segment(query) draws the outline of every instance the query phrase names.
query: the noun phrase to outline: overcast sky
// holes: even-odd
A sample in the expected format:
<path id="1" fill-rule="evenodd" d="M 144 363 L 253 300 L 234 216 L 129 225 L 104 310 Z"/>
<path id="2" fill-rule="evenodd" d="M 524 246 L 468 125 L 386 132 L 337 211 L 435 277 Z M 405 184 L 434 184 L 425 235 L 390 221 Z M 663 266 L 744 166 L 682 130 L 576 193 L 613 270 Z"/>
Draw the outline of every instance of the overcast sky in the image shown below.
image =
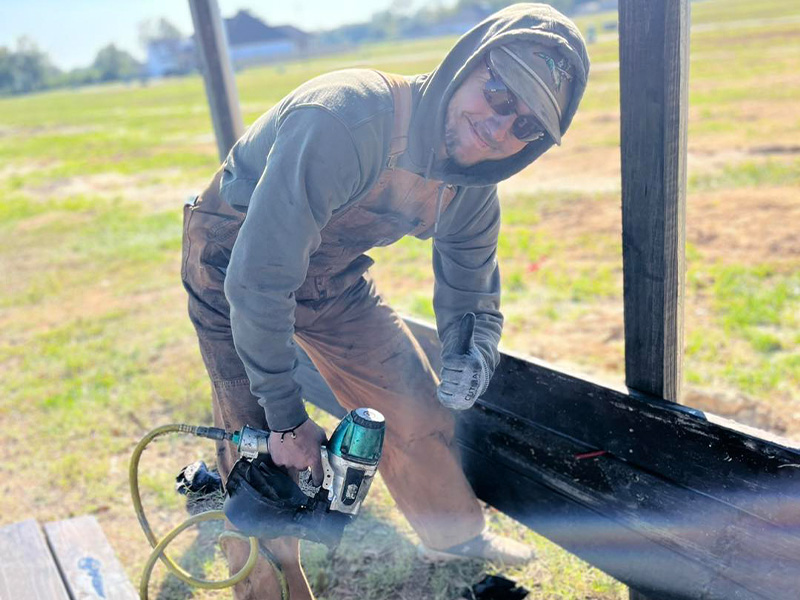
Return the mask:
<path id="1" fill-rule="evenodd" d="M 130 52 L 141 60 L 145 54 L 138 41 L 138 24 L 143 21 L 164 16 L 186 34 L 193 30 L 188 0 L 0 0 L 0 46 L 15 48 L 17 37 L 27 36 L 33 39 L 39 48 L 46 52 L 54 64 L 63 69 L 90 65 L 99 49 L 111 43 Z M 265 0 L 258 1 L 238 0 L 218 0 L 222 15 L 229 18 L 240 9 L 247 9 L 270 25 L 291 24 L 307 31 L 330 29 L 346 23 L 367 21 L 375 11 L 384 10 L 393 4 L 411 10 L 424 6 L 452 5 L 454 0 Z"/>

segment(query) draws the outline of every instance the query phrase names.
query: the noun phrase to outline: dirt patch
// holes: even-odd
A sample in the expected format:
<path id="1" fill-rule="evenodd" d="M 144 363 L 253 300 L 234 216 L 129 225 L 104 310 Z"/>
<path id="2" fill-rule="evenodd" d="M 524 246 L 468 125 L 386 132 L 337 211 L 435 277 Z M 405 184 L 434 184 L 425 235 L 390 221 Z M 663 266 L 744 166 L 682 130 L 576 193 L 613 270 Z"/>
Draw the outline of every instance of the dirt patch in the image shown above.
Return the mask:
<path id="1" fill-rule="evenodd" d="M 620 191 L 620 160 L 619 151 L 614 149 L 579 146 L 572 148 L 555 148 L 543 155 L 533 164 L 517 175 L 499 184 L 500 195 L 511 194 L 547 192 L 611 193 Z M 575 172 L 581 172 L 580 178 L 575 176 Z"/>
<path id="2" fill-rule="evenodd" d="M 753 265 L 771 262 L 795 261 L 800 258 L 800 237 L 797 232 L 797 224 L 800 220 L 800 202 L 798 198 L 798 189 L 793 187 L 751 188 L 706 193 L 690 196 L 687 208 L 687 240 L 701 252 L 704 258 L 720 262 Z"/>
<path id="3" fill-rule="evenodd" d="M 800 159 L 800 146 L 790 144 L 782 145 L 778 144 L 765 146 L 755 146 L 747 148 L 734 148 L 722 150 L 715 148 L 693 147 L 687 154 L 687 165 L 690 176 L 703 175 L 720 172 L 725 168 L 734 167 L 738 164 L 745 162 L 757 162 L 761 159 L 774 159 L 784 160 Z"/>
<path id="4" fill-rule="evenodd" d="M 621 162 L 619 148 L 577 147 L 555 148 L 542 156 L 533 164 L 512 178 L 498 184 L 501 195 L 544 192 L 570 192 L 595 194 L 619 193 L 621 189 Z M 690 178 L 718 174 L 739 164 L 771 160 L 789 160 L 800 159 L 800 146 L 788 143 L 726 149 L 710 148 L 700 145 L 694 146 L 687 152 L 687 167 Z M 591 122 L 607 122 L 618 121 L 618 115 L 598 114 Z"/>
<path id="5" fill-rule="evenodd" d="M 796 223 L 800 222 L 800 205 L 796 186 L 754 187 L 690 193 L 687 202 L 687 241 L 696 246 L 706 258 L 743 264 L 755 264 L 771 261 L 780 261 L 800 258 L 800 238 L 797 234 Z M 529 193 L 575 193 L 580 197 L 558 204 L 558 209 L 544 215 L 548 232 L 559 237 L 587 233 L 615 233 L 621 231 L 620 200 L 610 201 L 584 198 L 586 194 L 620 194 L 620 154 L 616 150 L 578 146 L 553 149 L 519 174 L 499 185 L 501 197 Z M 740 163 L 774 159 L 800 159 L 800 147 L 795 144 L 773 144 L 726 150 L 694 148 L 688 153 L 688 170 L 692 176 L 712 175 Z"/>
<path id="6" fill-rule="evenodd" d="M 754 147 L 749 150 L 749 154 L 764 155 L 789 155 L 800 156 L 800 146 L 796 145 L 789 145 L 785 146 L 772 146 Z"/>
<path id="7" fill-rule="evenodd" d="M 691 30 L 693 34 L 711 32 L 716 32 L 729 30 L 735 33 L 725 35 L 725 41 L 729 44 L 734 44 L 738 41 L 745 44 L 751 44 L 756 40 L 767 41 L 777 38 L 792 38 L 800 36 L 800 30 L 789 28 L 782 29 L 781 25 L 790 25 L 800 22 L 800 14 L 786 17 L 749 19 L 724 22 L 705 23 L 692 25 Z M 764 27 L 769 27 L 769 29 L 757 30 Z M 748 30 L 743 33 L 739 30 Z"/>
<path id="8" fill-rule="evenodd" d="M 179 208 L 191 196 L 200 192 L 205 182 L 187 181 L 181 170 L 176 169 L 144 174 L 130 175 L 115 173 L 103 173 L 56 179 L 43 184 L 25 186 L 25 192 L 43 200 L 54 198 L 62 198 L 79 196 L 102 197 L 144 203 L 155 210 L 160 210 L 172 207 Z"/>
<path id="9" fill-rule="evenodd" d="M 30 232 L 42 228 L 58 224 L 61 225 L 69 224 L 77 227 L 92 220 L 94 215 L 85 213 L 74 213 L 66 215 L 61 212 L 46 212 L 41 214 L 27 218 L 16 224 L 15 228 L 18 233 Z"/>
<path id="10" fill-rule="evenodd" d="M 684 390 L 682 401 L 686 405 L 748 425 L 780 434 L 795 433 L 800 432 L 800 405 L 793 403 L 779 410 L 758 399 L 735 390 L 711 390 L 688 386 Z"/>
<path id="11" fill-rule="evenodd" d="M 26 161 L 24 162 L 10 162 L 0 166 L 0 179 L 5 181 L 14 176 L 23 176 L 31 174 L 46 168 L 55 168 L 59 166 L 60 162 L 48 162 Z"/>
<path id="12" fill-rule="evenodd" d="M 727 264 L 756 265 L 768 262 L 777 263 L 800 260 L 800 240 L 796 225 L 800 220 L 800 205 L 797 188 L 792 187 L 738 189 L 694 194 L 687 201 L 686 238 L 702 255 L 704 259 Z M 621 235 L 621 209 L 618 201 L 579 198 L 559 202 L 556 208 L 544 211 L 543 218 L 548 234 L 561 239 L 576 238 L 583 234 L 602 235 Z M 565 258 L 572 259 L 593 258 L 593 249 L 575 246 Z"/>
<path id="13" fill-rule="evenodd" d="M 41 135 L 45 135 L 52 136 L 56 135 L 61 136 L 77 136 L 101 131 L 104 129 L 99 125 L 76 125 L 54 124 L 39 126 L 28 126 L 24 128 L 24 135 L 28 137 L 35 137 Z"/>

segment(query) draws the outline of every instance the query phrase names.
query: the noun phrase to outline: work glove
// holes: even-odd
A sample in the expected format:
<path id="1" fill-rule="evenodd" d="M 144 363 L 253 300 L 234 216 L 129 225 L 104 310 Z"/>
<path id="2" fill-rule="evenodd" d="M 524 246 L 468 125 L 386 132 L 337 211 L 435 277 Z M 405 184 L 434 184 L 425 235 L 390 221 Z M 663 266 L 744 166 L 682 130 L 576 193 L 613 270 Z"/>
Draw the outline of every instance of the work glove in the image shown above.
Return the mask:
<path id="1" fill-rule="evenodd" d="M 441 380 L 437 390 L 437 396 L 441 404 L 448 408 L 456 410 L 468 410 L 484 392 L 488 386 L 491 374 L 485 358 L 475 345 L 473 338 L 476 318 L 474 313 L 466 313 L 459 324 L 458 336 L 455 346 L 442 354 L 442 363 Z"/>

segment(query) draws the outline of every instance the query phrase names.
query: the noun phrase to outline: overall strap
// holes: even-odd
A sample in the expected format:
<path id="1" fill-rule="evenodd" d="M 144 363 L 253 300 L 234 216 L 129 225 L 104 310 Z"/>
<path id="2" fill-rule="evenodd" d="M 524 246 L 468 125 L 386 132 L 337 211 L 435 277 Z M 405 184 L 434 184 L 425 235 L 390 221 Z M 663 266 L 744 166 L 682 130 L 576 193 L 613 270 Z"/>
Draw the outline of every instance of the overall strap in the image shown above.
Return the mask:
<path id="1" fill-rule="evenodd" d="M 411 106 L 412 98 L 410 85 L 404 76 L 375 70 L 386 82 L 392 94 L 394 105 L 394 118 L 391 138 L 386 168 L 394 169 L 400 156 L 406 151 L 408 144 L 408 133 L 410 125 L 412 111 Z"/>

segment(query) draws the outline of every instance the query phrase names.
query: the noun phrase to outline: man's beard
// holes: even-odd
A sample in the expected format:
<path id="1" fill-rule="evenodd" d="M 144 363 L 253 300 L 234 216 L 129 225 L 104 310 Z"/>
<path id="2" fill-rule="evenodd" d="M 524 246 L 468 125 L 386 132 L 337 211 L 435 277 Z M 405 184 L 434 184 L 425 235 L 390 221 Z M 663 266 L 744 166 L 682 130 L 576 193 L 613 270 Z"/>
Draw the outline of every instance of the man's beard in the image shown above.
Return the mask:
<path id="1" fill-rule="evenodd" d="M 464 167 L 470 166 L 460 161 L 457 155 L 458 150 L 461 144 L 461 142 L 457 132 L 456 127 L 452 127 L 448 122 L 445 126 L 444 139 L 445 148 L 448 158 L 459 166 Z"/>

